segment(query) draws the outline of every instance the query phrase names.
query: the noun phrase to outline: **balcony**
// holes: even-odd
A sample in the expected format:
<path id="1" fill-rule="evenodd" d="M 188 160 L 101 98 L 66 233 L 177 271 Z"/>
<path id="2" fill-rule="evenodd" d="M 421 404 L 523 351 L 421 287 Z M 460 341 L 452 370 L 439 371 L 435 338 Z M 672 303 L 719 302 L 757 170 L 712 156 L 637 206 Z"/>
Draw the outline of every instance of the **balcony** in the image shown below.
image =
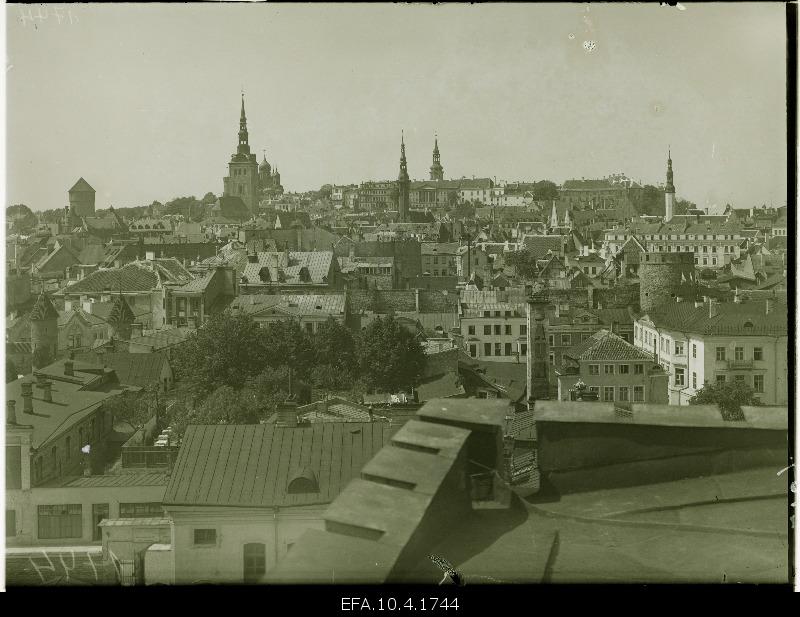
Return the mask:
<path id="1" fill-rule="evenodd" d="M 741 360 L 731 360 L 727 360 L 727 365 L 729 370 L 752 370 L 754 367 L 754 362 L 752 359 L 748 360 L 743 359 Z"/>

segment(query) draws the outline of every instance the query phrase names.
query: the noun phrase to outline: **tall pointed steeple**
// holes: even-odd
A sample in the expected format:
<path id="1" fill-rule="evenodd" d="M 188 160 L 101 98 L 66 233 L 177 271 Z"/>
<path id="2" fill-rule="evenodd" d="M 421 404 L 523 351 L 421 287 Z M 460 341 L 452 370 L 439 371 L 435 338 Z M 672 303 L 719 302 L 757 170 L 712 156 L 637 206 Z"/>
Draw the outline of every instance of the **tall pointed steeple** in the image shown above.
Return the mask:
<path id="1" fill-rule="evenodd" d="M 408 175 L 403 132 L 401 131 L 401 144 L 400 167 L 398 178 L 398 218 L 401 223 L 407 221 L 408 214 L 409 196 L 410 180 Z"/>
<path id="2" fill-rule="evenodd" d="M 250 151 L 247 126 L 244 98 L 244 94 L 242 92 L 240 121 L 240 125 L 238 137 L 239 137 L 237 152 L 240 154 L 250 155 Z"/>
<path id="3" fill-rule="evenodd" d="M 433 151 L 433 163 L 430 169 L 430 180 L 436 181 L 443 180 L 443 168 L 441 164 L 440 158 L 440 154 L 438 146 L 438 135 L 435 134 L 435 143 Z"/>
<path id="4" fill-rule="evenodd" d="M 672 218 L 674 214 L 675 194 L 675 187 L 673 181 L 673 173 L 671 155 L 671 149 L 668 148 L 668 163 L 666 176 L 665 197 L 665 222 L 669 222 Z"/>

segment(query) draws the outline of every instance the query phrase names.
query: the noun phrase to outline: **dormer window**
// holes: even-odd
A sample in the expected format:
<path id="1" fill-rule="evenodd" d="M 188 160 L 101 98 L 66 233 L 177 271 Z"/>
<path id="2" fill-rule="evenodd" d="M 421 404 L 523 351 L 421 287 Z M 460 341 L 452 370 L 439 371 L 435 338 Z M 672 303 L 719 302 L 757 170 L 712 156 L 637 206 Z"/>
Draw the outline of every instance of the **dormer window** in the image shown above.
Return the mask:
<path id="1" fill-rule="evenodd" d="M 306 467 L 295 472 L 290 478 L 287 487 L 287 493 L 292 494 L 315 493 L 319 493 L 319 487 L 317 478 L 312 469 Z"/>

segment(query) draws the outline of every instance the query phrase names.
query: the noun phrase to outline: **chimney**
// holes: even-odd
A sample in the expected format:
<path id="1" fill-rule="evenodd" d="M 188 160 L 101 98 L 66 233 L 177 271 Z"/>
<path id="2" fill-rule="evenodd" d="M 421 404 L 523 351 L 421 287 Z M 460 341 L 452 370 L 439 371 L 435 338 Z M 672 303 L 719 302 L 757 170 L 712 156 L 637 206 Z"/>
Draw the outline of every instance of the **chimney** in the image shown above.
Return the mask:
<path id="1" fill-rule="evenodd" d="M 318 406 L 320 412 L 324 414 L 327 414 L 329 404 L 327 396 L 325 396 Z"/>
<path id="2" fill-rule="evenodd" d="M 73 360 L 69 359 L 64 361 L 64 375 L 72 377 L 73 375 L 74 377 L 74 365 Z"/>
<path id="3" fill-rule="evenodd" d="M 297 427 L 297 404 L 292 401 L 285 401 L 277 405 L 277 420 L 276 425 L 286 427 Z"/>
<path id="4" fill-rule="evenodd" d="M 560 317 L 560 302 L 561 301 L 557 300 L 554 304 L 555 310 L 554 315 L 556 318 Z"/>
<path id="5" fill-rule="evenodd" d="M 131 326 L 131 338 L 143 336 L 143 324 L 138 322 L 134 322 Z"/>
<path id="6" fill-rule="evenodd" d="M 713 298 L 709 298 L 708 304 L 709 310 L 709 318 L 713 318 L 717 315 L 717 311 L 716 302 Z"/>
<path id="7" fill-rule="evenodd" d="M 23 413 L 33 414 L 32 391 L 33 386 L 31 381 L 24 381 L 21 386 L 23 401 Z"/>
<path id="8" fill-rule="evenodd" d="M 419 295 L 420 291 L 417 287 L 415 290 L 415 302 L 416 312 L 419 313 L 420 311 L 420 302 Z"/>
<path id="9" fill-rule="evenodd" d="M 14 425 L 17 424 L 16 417 L 15 409 L 16 401 L 13 399 L 9 399 L 7 402 L 7 411 L 6 424 L 10 424 Z"/>
<path id="10" fill-rule="evenodd" d="M 44 381 L 41 386 L 43 393 L 43 400 L 46 402 L 52 402 L 52 382 L 48 381 Z"/>
<path id="11" fill-rule="evenodd" d="M 772 309 L 771 303 L 771 299 L 766 299 L 765 302 L 765 315 L 769 315 Z"/>

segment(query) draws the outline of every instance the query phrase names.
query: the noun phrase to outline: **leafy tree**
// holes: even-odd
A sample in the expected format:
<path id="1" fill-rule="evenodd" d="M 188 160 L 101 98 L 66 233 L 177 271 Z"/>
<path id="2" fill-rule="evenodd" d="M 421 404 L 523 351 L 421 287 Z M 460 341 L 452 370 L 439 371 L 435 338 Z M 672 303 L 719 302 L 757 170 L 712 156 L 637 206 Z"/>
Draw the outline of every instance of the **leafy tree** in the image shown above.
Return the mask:
<path id="1" fill-rule="evenodd" d="M 265 344 L 264 332 L 249 315 L 227 311 L 213 317 L 201 328 L 194 332 L 176 352 L 174 359 L 174 364 L 178 378 L 186 381 L 194 392 L 202 397 L 222 386 L 228 386 L 235 389 L 243 386 L 247 378 L 258 374 L 266 367 L 268 354 Z"/>
<path id="2" fill-rule="evenodd" d="M 12 222 L 11 233 L 24 233 L 34 230 L 37 224 L 37 217 L 25 204 L 17 204 L 7 208 L 6 213 L 7 220 Z"/>
<path id="3" fill-rule="evenodd" d="M 285 365 L 291 368 L 296 376 L 301 379 L 308 377 L 315 364 L 316 357 L 315 342 L 306 330 L 300 327 L 298 322 L 291 320 L 272 322 L 264 332 L 264 344 L 267 352 L 266 364 L 274 368 Z"/>
<path id="4" fill-rule="evenodd" d="M 542 180 L 534 183 L 533 188 L 533 197 L 535 201 L 550 201 L 558 199 L 558 190 L 557 186 L 554 182 L 547 180 Z"/>
<path id="5" fill-rule="evenodd" d="M 537 266 L 535 256 L 526 249 L 525 249 L 504 254 L 505 263 L 515 267 L 517 275 L 527 279 L 535 279 L 537 274 Z"/>
<path id="6" fill-rule="evenodd" d="M 202 199 L 201 203 L 206 206 L 213 206 L 217 200 L 217 196 L 212 192 L 207 192 Z"/>
<path id="7" fill-rule="evenodd" d="M 104 405 L 106 409 L 110 409 L 115 420 L 125 420 L 135 427 L 140 427 L 147 423 L 158 411 L 160 418 L 165 416 L 165 396 L 159 393 L 159 384 L 152 384 L 136 392 L 125 392 L 107 401 Z"/>
<path id="8" fill-rule="evenodd" d="M 165 204 L 164 211 L 165 214 L 176 215 L 178 214 L 193 217 L 196 215 L 202 203 L 193 196 L 175 198 Z"/>
<path id="9" fill-rule="evenodd" d="M 358 359 L 356 340 L 351 330 L 330 316 L 327 321 L 319 326 L 313 342 L 315 349 L 317 366 L 327 366 L 343 374 L 352 374 L 357 371 Z"/>
<path id="10" fill-rule="evenodd" d="M 426 358 L 423 350 L 416 336 L 401 326 L 390 314 L 386 319 L 378 317 L 369 325 L 364 333 L 361 348 L 361 369 L 368 386 L 389 392 L 394 392 L 417 385 L 424 369 Z"/>
<path id="11" fill-rule="evenodd" d="M 753 388 L 743 381 L 727 381 L 723 382 L 707 383 L 689 400 L 690 404 L 698 405 L 703 404 L 717 404 L 725 420 L 745 420 L 741 410 L 741 406 L 757 406 L 761 404 L 760 400 L 756 397 Z"/>

